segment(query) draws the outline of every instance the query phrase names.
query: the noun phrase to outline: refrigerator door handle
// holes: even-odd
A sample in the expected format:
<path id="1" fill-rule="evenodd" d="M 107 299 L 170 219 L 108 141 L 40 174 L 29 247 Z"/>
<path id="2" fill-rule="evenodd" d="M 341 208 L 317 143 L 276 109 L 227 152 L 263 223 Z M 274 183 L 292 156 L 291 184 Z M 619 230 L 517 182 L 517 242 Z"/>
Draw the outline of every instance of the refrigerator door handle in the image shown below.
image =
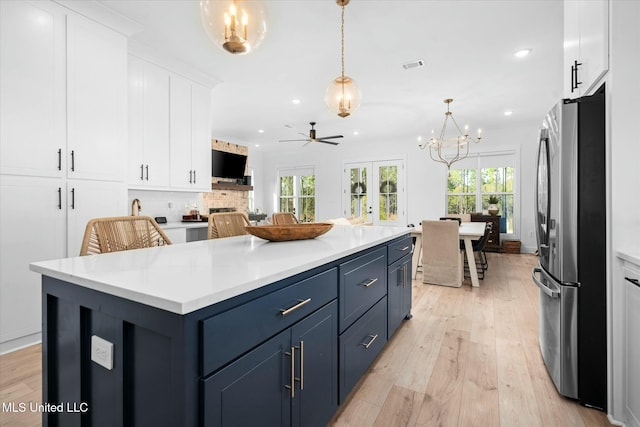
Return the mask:
<path id="1" fill-rule="evenodd" d="M 537 273 L 542 273 L 542 267 L 533 267 L 531 275 L 532 279 L 537 286 L 547 295 L 552 298 L 560 298 L 560 292 L 552 289 L 547 286 L 538 279 Z"/>

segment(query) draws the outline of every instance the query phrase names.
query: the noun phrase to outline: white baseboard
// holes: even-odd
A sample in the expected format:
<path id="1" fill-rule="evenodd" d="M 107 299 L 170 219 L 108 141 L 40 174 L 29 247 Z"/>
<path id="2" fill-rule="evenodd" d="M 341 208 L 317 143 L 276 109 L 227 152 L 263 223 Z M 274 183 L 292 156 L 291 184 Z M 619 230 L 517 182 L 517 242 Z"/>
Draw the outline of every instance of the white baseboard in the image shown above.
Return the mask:
<path id="1" fill-rule="evenodd" d="M 40 343 L 42 339 L 40 332 L 11 340 L 0 343 L 0 355 L 8 353 L 28 347 L 32 345 Z"/>

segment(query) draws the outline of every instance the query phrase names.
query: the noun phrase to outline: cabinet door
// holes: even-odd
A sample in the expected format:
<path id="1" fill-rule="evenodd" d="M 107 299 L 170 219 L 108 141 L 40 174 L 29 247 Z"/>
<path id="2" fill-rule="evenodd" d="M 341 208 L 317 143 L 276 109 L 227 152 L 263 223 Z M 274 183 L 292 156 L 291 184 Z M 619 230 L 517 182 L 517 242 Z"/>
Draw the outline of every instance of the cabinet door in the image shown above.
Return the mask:
<path id="1" fill-rule="evenodd" d="M 563 76 L 564 98 L 572 99 L 580 96 L 579 92 L 580 88 L 575 88 L 575 75 L 573 68 L 575 65 L 575 61 L 580 62 L 580 28 L 579 24 L 580 4 L 580 0 L 565 0 L 563 4 L 564 10 L 564 35 Z"/>
<path id="2" fill-rule="evenodd" d="M 211 191 L 211 119 L 211 89 L 194 83 L 192 86 L 192 126 L 191 163 L 194 174 L 193 188 L 205 192 Z"/>
<path id="3" fill-rule="evenodd" d="M 67 257 L 74 257 L 79 255 L 85 229 L 88 222 L 94 218 L 126 215 L 126 191 L 124 183 L 102 181 L 70 180 L 67 183 L 67 234 L 68 238 L 67 249 Z"/>
<path id="4" fill-rule="evenodd" d="M 138 58 L 129 55 L 128 64 L 128 91 L 127 95 L 128 107 L 128 139 L 127 144 L 128 148 L 127 165 L 127 170 L 126 175 L 128 184 L 132 187 L 142 186 L 144 183 L 144 89 L 144 62 Z"/>
<path id="5" fill-rule="evenodd" d="M 640 273 L 625 267 L 624 271 L 625 281 L 624 285 L 625 293 L 625 317 L 624 321 L 625 339 L 625 366 L 626 390 L 625 409 L 628 414 L 628 418 L 631 426 L 640 426 L 640 317 L 640 287 L 631 280 L 640 280 Z"/>
<path id="6" fill-rule="evenodd" d="M 411 272 L 410 270 L 411 256 L 406 256 L 388 267 L 388 293 L 387 297 L 388 303 L 388 338 L 390 338 L 400 325 L 403 319 L 410 315 L 411 303 Z"/>
<path id="7" fill-rule="evenodd" d="M 578 75 L 581 82 L 581 95 L 589 95 L 596 89 L 595 84 L 605 73 L 608 69 L 608 0 L 582 0 L 580 3 L 580 61 L 582 65 L 579 69 Z"/>
<path id="8" fill-rule="evenodd" d="M 291 390 L 286 388 L 292 383 L 291 373 L 292 359 L 285 353 L 290 353 L 290 328 L 264 343 L 210 377 L 203 381 L 203 423 L 204 427 L 215 426 L 224 427 L 247 426 L 290 426 L 290 418 Z"/>
<path id="9" fill-rule="evenodd" d="M 61 9 L 51 2 L 0 1 L 0 94 L 0 164 L 0 173 L 6 173 L 37 176 L 63 176 L 64 167 L 64 152 L 66 145 L 65 122 L 65 16 Z"/>
<path id="10" fill-rule="evenodd" d="M 338 406 L 337 383 L 338 376 L 337 367 L 337 300 L 333 302 L 309 316 L 292 327 L 292 346 L 297 347 L 296 360 L 296 387 L 295 394 L 292 400 L 292 426 L 326 426 Z"/>
<path id="11" fill-rule="evenodd" d="M 125 37 L 95 22 L 72 13 L 67 16 L 67 84 L 68 114 L 67 118 L 68 134 L 68 177 L 73 178 L 124 181 L 124 146 L 126 127 L 127 42 Z"/>
<path id="12" fill-rule="evenodd" d="M 0 254 L 0 342 L 2 342 L 40 332 L 41 328 L 41 310 L 40 275 L 28 270 L 30 262 L 61 258 L 65 256 L 64 246 L 65 242 L 64 183 L 61 179 L 12 176 L 0 175 Z"/>
<path id="13" fill-rule="evenodd" d="M 144 113 L 143 117 L 144 139 L 143 148 L 144 186 L 168 187 L 170 183 L 169 178 L 170 157 L 169 136 L 169 74 L 167 70 L 149 63 L 144 63 L 144 80 L 143 105 Z"/>
<path id="14" fill-rule="evenodd" d="M 188 80 L 178 76 L 172 75 L 170 81 L 171 105 L 170 111 L 171 123 L 170 143 L 171 145 L 171 186 L 178 188 L 190 188 L 193 181 L 193 171 L 191 165 L 191 141 L 192 137 L 191 130 L 191 85 Z"/>

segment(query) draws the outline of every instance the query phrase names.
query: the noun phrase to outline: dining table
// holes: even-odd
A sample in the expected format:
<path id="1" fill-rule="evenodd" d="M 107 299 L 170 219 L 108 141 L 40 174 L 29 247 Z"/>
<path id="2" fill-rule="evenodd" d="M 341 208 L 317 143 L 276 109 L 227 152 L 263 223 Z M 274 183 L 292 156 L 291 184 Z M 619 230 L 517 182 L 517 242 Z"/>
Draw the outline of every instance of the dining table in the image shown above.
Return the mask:
<path id="1" fill-rule="evenodd" d="M 474 287 L 479 287 L 479 282 L 473 250 L 473 240 L 478 240 L 484 235 L 486 223 L 482 222 L 461 222 L 459 229 L 459 239 L 464 241 L 464 245 L 469 267 L 472 285 Z M 417 275 L 417 270 L 421 261 L 422 245 L 422 229 L 420 225 L 411 231 L 411 235 L 416 238 L 415 246 L 412 259 L 412 277 L 415 279 Z"/>

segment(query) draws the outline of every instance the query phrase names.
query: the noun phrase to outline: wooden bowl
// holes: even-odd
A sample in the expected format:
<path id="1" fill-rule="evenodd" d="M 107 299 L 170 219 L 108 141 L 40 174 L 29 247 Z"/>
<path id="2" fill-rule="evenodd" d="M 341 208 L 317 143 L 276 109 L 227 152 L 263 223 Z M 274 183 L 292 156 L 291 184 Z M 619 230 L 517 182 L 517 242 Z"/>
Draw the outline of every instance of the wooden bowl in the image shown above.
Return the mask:
<path id="1" fill-rule="evenodd" d="M 333 227 L 333 223 L 301 223 L 297 224 L 277 225 L 248 226 L 244 226 L 248 233 L 266 240 L 277 242 L 282 241 L 312 239 L 325 233 Z"/>

